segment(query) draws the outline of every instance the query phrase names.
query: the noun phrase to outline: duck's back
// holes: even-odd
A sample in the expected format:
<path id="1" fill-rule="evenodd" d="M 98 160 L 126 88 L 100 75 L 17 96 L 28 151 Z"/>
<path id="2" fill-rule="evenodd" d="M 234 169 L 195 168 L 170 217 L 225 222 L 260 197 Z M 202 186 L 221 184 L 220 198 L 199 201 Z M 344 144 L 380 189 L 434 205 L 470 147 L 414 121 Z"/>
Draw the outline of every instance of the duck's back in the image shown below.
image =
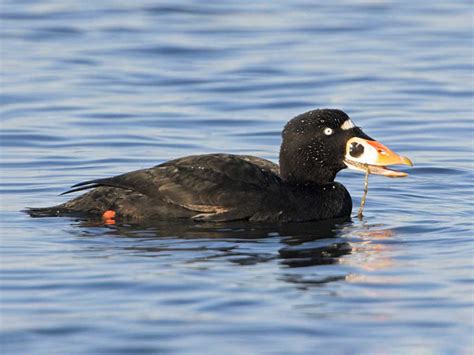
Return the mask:
<path id="1" fill-rule="evenodd" d="M 34 216 L 57 215 L 102 215 L 104 211 L 113 210 L 119 218 L 137 220 L 150 219 L 191 218 L 198 220 L 206 220 L 221 221 L 251 218 L 261 207 L 266 196 L 279 193 L 282 184 L 278 165 L 264 159 L 250 156 L 223 154 L 208 154 L 184 157 L 166 162 L 152 168 L 139 170 L 109 178 L 86 181 L 76 185 L 68 193 L 89 189 L 93 190 L 61 205 L 48 208 L 30 209 L 30 214 Z"/>

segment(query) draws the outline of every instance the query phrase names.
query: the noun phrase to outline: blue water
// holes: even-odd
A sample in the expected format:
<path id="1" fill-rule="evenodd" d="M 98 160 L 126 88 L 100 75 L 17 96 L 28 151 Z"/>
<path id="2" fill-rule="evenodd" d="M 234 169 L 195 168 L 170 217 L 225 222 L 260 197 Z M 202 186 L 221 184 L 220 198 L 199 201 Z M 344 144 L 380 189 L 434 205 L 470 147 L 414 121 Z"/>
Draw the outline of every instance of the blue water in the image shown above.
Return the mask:
<path id="1" fill-rule="evenodd" d="M 0 3 L 1 103 L 1 275 L 0 304 L 1 352 L 7 354 L 139 353 L 316 354 L 471 354 L 474 348 L 473 170 L 474 166 L 473 91 L 473 8 L 469 1 L 386 1 L 380 0 L 236 2 L 208 1 L 26 1 L 4 0 Z M 277 162 L 281 128 L 287 120 L 300 113 L 323 106 L 343 109 L 370 135 L 416 162 L 408 178 L 396 180 L 371 176 L 365 218 L 342 224 L 256 225 L 241 223 L 218 225 L 163 223 L 148 227 L 102 226 L 67 218 L 33 219 L 19 211 L 28 206 L 47 206 L 67 200 L 57 195 L 74 183 L 156 165 L 171 158 L 200 153 L 219 152 L 254 154 Z M 337 178 L 349 188 L 357 207 L 362 192 L 363 174 L 344 171 Z"/>

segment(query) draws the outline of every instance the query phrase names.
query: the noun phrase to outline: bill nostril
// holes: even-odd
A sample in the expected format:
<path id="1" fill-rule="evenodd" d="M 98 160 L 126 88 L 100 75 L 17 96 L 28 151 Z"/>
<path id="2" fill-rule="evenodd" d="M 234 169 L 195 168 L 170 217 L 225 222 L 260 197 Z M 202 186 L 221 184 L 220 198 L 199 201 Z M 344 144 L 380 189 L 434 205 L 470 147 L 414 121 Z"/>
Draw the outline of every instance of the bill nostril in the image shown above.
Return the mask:
<path id="1" fill-rule="evenodd" d="M 352 142 L 350 148 L 349 153 L 352 157 L 356 158 L 363 154 L 364 150 L 364 149 L 363 145 L 359 144 L 360 143 Z"/>

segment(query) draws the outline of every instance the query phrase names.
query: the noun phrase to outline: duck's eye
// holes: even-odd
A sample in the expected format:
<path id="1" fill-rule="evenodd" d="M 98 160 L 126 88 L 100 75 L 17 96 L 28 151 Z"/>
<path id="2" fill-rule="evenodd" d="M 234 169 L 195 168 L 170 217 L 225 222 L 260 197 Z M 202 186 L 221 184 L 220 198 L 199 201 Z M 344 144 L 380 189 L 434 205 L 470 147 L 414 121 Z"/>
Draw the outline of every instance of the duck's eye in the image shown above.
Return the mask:
<path id="1" fill-rule="evenodd" d="M 333 129 L 332 129 L 328 127 L 324 129 L 324 134 L 329 136 L 329 135 L 333 134 Z"/>

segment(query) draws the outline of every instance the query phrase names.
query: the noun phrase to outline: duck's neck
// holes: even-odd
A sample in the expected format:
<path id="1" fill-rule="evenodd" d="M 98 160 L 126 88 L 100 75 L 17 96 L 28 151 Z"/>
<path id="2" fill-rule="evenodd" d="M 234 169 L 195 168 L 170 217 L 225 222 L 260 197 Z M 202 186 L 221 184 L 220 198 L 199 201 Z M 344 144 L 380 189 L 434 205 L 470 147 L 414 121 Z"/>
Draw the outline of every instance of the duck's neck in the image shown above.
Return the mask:
<path id="1" fill-rule="evenodd" d="M 294 185 L 308 186 L 309 185 L 321 185 L 333 182 L 337 172 L 332 167 L 331 169 L 326 167 L 321 163 L 313 159 L 309 159 L 305 156 L 295 154 L 290 156 L 290 154 L 282 149 L 280 152 L 280 174 L 283 180 L 288 183 Z"/>

